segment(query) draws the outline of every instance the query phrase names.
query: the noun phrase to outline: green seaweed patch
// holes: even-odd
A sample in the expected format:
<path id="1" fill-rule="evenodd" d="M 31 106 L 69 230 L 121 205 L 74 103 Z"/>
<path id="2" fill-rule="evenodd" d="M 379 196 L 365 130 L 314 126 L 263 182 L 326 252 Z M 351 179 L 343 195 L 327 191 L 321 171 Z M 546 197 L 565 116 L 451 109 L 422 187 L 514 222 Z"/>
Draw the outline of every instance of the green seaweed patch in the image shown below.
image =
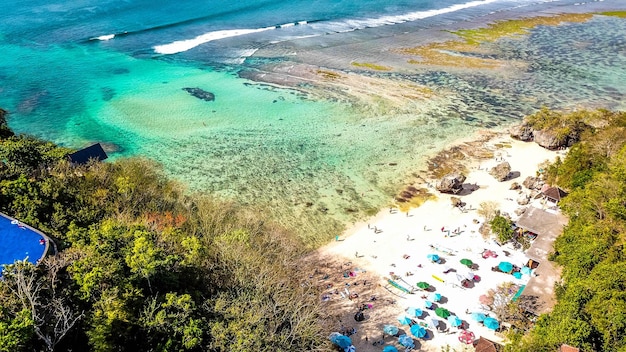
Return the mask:
<path id="1" fill-rule="evenodd" d="M 362 68 L 366 68 L 378 71 L 389 71 L 393 68 L 387 66 L 364 62 L 352 62 L 353 66 Z"/>
<path id="2" fill-rule="evenodd" d="M 594 14 L 561 14 L 556 16 L 546 17 L 537 17 L 500 21 L 489 24 L 488 27 L 455 31 L 450 32 L 464 39 L 467 44 L 474 45 L 478 45 L 484 42 L 492 42 L 501 38 L 528 34 L 528 31 L 538 26 L 556 26 L 566 22 L 573 22 L 580 23 L 585 22 L 592 18 Z"/>
<path id="3" fill-rule="evenodd" d="M 607 11 L 609 12 L 604 12 L 596 13 L 599 15 L 610 16 L 622 18 L 626 18 L 626 11 Z"/>
<path id="4" fill-rule="evenodd" d="M 343 76 L 338 73 L 326 70 L 317 70 L 317 74 L 321 75 L 324 78 L 330 80 L 334 80 L 342 77 Z"/>
<path id="5" fill-rule="evenodd" d="M 494 69 L 502 66 L 503 62 L 499 60 L 478 58 L 465 55 L 469 53 L 475 53 L 480 52 L 480 43 L 492 42 L 503 37 L 510 37 L 528 34 L 529 30 L 538 26 L 555 26 L 567 22 L 585 22 L 592 18 L 594 14 L 562 14 L 550 17 L 538 17 L 494 22 L 483 28 L 461 30 L 451 32 L 461 39 L 439 43 L 431 43 L 416 47 L 399 49 L 398 52 L 403 54 L 419 56 L 419 59 L 410 59 L 407 63 L 414 64 L 459 67 L 481 69 Z"/>
<path id="6" fill-rule="evenodd" d="M 425 188 L 417 188 L 413 186 L 408 186 L 397 195 L 396 195 L 395 199 L 398 209 L 402 212 L 406 212 L 413 208 L 419 207 L 428 200 L 437 198 L 432 194 Z"/>

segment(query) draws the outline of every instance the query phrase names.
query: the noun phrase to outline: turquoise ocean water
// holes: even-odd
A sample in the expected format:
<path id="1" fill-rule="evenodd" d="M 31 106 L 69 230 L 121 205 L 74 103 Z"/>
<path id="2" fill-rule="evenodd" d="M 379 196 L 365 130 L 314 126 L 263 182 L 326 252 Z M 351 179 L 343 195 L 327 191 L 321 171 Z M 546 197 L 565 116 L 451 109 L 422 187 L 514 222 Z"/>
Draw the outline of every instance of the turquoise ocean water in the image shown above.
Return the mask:
<path id="1" fill-rule="evenodd" d="M 9 123 L 17 132 L 28 133 L 75 148 L 97 141 L 111 145 L 113 157 L 140 155 L 162 162 L 166 172 L 193 189 L 262 206 L 280 222 L 309 234 L 337 221 L 353 220 L 388 203 L 398 186 L 420 167 L 423 156 L 481 128 L 507 124 L 545 105 L 557 108 L 576 106 L 623 108 L 626 85 L 626 20 L 598 15 L 588 23 L 537 29 L 524 38 L 505 39 L 489 44 L 496 57 L 526 63 L 518 73 L 501 78 L 476 72 L 429 70 L 403 74 L 403 78 L 447 93 L 437 100 L 417 102 L 402 112 L 367 113 L 342 103 L 309 98 L 296 91 L 251 83 L 237 74 L 253 61 L 245 59 L 257 49 L 280 41 L 343 35 L 357 30 L 366 33 L 390 35 L 414 26 L 416 35 L 429 26 L 475 19 L 494 12 L 541 6 L 540 2 L 523 0 L 507 1 L 494 0 L 478 1 L 448 0 L 272 1 L 250 0 L 234 2 L 85 0 L 69 2 L 34 0 L 6 2 L 0 14 L 0 105 L 11 112 Z M 196 87 L 215 93 L 215 101 L 198 100 L 181 88 Z"/>

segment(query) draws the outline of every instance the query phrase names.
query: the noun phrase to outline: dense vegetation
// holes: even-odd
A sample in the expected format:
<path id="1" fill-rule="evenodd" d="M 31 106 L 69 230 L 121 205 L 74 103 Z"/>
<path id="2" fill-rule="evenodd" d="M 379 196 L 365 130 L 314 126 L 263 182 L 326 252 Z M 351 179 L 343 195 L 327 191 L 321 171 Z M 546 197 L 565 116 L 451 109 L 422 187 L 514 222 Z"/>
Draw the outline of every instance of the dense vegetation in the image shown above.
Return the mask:
<path id="1" fill-rule="evenodd" d="M 528 352 L 555 351 L 563 343 L 578 347 L 583 351 L 626 351 L 626 257 L 624 250 L 626 227 L 626 113 L 614 113 L 602 110 L 594 112 L 578 112 L 564 115 L 550 112 L 541 124 L 555 126 L 557 120 L 561 120 L 564 125 L 577 125 L 584 120 L 586 127 L 581 135 L 581 142 L 572 147 L 564 160 L 558 160 L 547 169 L 547 176 L 550 181 L 569 191 L 570 195 L 559 203 L 570 220 L 562 235 L 556 241 L 553 259 L 562 266 L 562 281 L 557 287 L 557 304 L 552 312 L 539 318 L 535 326 L 527 336 L 513 335 L 513 343 L 506 348 L 510 351 Z"/>
<path id="2" fill-rule="evenodd" d="M 66 157 L 69 150 L 26 136 L 14 136 L 6 126 L 3 110 L 0 114 L 0 210 L 40 229 L 50 235 L 58 245 L 58 255 L 48 257 L 37 267 L 19 262 L 5 268 L 0 286 L 0 351 L 183 351 L 261 351 L 328 350 L 318 319 L 317 297 L 311 289 L 298 283 L 295 264 L 303 246 L 279 228 L 266 223 L 244 209 L 207 198 L 185 195 L 176 184 L 166 180 L 157 166 L 145 160 L 135 159 L 75 166 L 69 164 Z"/>

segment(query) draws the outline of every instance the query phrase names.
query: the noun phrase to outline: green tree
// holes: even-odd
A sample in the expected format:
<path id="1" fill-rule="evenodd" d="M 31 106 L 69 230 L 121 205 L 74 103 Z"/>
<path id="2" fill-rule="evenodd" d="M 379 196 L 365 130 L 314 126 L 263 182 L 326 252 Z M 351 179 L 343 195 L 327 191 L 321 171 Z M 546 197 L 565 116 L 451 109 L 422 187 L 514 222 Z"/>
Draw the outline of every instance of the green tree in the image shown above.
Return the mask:
<path id="1" fill-rule="evenodd" d="M 500 215 L 496 215 L 489 224 L 490 224 L 492 232 L 497 236 L 498 240 L 502 243 L 504 243 L 512 239 L 513 235 L 513 229 L 511 220 L 507 218 Z"/>

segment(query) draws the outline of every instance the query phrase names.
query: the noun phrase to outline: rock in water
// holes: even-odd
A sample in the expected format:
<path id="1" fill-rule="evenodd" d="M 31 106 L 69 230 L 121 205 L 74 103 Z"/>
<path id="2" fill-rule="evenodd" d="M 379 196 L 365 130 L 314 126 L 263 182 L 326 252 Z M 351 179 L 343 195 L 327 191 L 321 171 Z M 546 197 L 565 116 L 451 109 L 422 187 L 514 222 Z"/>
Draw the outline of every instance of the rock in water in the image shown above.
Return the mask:
<path id="1" fill-rule="evenodd" d="M 214 101 L 216 96 L 212 93 L 204 90 L 200 88 L 193 88 L 185 87 L 187 88 L 182 88 L 182 89 L 190 94 L 195 97 L 202 100 L 209 101 Z"/>
<path id="2" fill-rule="evenodd" d="M 463 182 L 465 181 L 466 177 L 461 174 L 456 173 L 454 174 L 449 174 L 443 177 L 438 183 L 436 187 L 438 191 L 445 193 L 456 193 L 462 189 Z"/>
<path id="3" fill-rule="evenodd" d="M 506 162 L 502 162 L 490 170 L 489 173 L 491 175 L 497 180 L 501 182 L 507 180 L 508 177 L 511 171 L 510 163 Z"/>

